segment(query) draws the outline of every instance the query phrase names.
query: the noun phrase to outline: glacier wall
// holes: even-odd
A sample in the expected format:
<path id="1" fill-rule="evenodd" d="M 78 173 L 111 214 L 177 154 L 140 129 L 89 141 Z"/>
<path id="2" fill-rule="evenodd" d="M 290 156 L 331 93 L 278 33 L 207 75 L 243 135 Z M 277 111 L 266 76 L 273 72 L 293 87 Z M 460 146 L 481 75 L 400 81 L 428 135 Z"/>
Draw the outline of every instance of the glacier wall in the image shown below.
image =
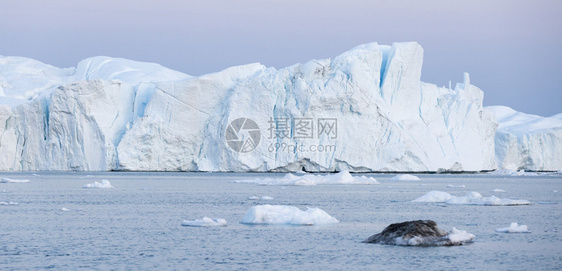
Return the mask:
<path id="1" fill-rule="evenodd" d="M 497 125 L 492 114 L 482 106 L 483 92 L 471 84 L 468 74 L 453 90 L 420 81 L 424 49 L 414 42 L 387 46 L 374 43 L 359 46 L 332 59 L 315 60 L 278 70 L 257 64 L 232 67 L 217 73 L 193 77 L 153 64 L 101 57 L 84 60 L 75 68 L 60 69 L 24 58 L 0 57 L 0 170 L 84 170 L 207 171 L 332 171 L 336 170 L 371 171 L 468 171 L 492 170 L 496 168 L 494 141 Z"/>
<path id="2" fill-rule="evenodd" d="M 552 171 L 562 170 L 562 113 L 551 117 L 544 117 L 522 113 L 505 106 L 492 106 L 488 107 L 493 113 L 499 124 L 495 138 L 495 142 L 496 162 L 501 169 L 513 170 Z"/>

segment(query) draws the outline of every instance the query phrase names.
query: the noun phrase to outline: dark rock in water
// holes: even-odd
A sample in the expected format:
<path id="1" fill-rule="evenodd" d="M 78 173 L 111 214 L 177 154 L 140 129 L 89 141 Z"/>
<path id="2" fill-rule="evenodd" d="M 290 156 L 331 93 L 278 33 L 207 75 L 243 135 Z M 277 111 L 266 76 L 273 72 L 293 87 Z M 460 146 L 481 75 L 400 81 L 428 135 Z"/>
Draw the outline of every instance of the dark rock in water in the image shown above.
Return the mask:
<path id="1" fill-rule="evenodd" d="M 438 228 L 437 223 L 431 220 L 418 220 L 416 221 L 410 221 L 392 224 L 387 227 L 380 233 L 374 235 L 362 242 L 367 243 L 375 243 L 387 245 L 423 246 L 447 246 L 460 245 L 473 240 L 475 236 L 464 231 L 460 231 L 454 228 L 448 233 L 445 231 Z"/>

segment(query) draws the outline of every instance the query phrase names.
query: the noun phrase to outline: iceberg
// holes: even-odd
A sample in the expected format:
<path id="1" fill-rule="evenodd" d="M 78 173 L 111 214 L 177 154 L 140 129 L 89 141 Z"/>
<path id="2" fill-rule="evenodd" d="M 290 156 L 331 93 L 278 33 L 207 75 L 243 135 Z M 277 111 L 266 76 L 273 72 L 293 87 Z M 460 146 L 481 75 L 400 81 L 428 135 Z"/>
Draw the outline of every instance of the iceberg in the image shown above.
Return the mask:
<path id="1" fill-rule="evenodd" d="M 561 114 L 550 117 L 544 117 L 518 112 L 508 107 L 502 106 L 492 106 L 487 107 L 494 115 L 499 124 L 495 137 L 495 144 L 496 162 L 500 168 L 505 170 L 520 171 L 556 171 L 562 169 L 562 121 Z"/>
<path id="2" fill-rule="evenodd" d="M 315 225 L 322 225 L 339 223 L 339 221 L 321 209 L 317 208 L 309 208 L 305 211 L 303 211 L 298 208 L 293 206 L 277 205 L 257 205 L 248 210 L 241 222 L 243 224 L 273 224 L 296 225 L 310 226 Z"/>
<path id="3" fill-rule="evenodd" d="M 321 59 L 277 69 L 256 63 L 232 67 L 215 73 L 195 77 L 165 68 L 157 64 L 105 57 L 95 57 L 82 60 L 76 67 L 60 69 L 28 58 L 0 56 L 0 171 L 60 170 L 91 171 L 121 170 L 126 171 L 321 172 L 429 172 L 490 171 L 500 167 L 535 170 L 561 169 L 559 129 L 546 125 L 561 120 L 553 117 L 542 125 L 552 132 L 534 134 L 528 143 L 512 144 L 519 135 L 530 135 L 520 131 L 509 137 L 496 132 L 495 109 L 482 107 L 483 92 L 471 83 L 468 73 L 453 89 L 422 82 L 423 48 L 415 41 L 385 45 L 374 43 L 360 45 L 332 59 Z"/>

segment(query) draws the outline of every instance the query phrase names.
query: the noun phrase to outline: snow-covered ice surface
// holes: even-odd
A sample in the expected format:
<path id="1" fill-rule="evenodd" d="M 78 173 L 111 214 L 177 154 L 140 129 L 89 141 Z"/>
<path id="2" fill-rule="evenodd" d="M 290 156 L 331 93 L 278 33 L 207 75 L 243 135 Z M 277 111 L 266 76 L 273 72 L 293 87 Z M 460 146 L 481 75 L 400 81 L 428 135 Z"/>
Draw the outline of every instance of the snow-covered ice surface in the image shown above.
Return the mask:
<path id="1" fill-rule="evenodd" d="M 331 216 L 323 210 L 319 208 L 307 208 L 305 212 L 294 206 L 274 205 L 261 205 L 250 208 L 244 217 L 240 222 L 244 224 L 258 224 L 289 225 L 302 225 L 307 226 L 332 224 L 340 222 L 337 219 Z"/>
<path id="2" fill-rule="evenodd" d="M 261 185 L 271 185 L 294 186 L 306 186 L 324 184 L 362 184 L 360 185 L 369 184 L 380 184 L 375 178 L 362 175 L 358 175 L 354 176 L 345 170 L 338 173 L 332 174 L 296 174 L 288 173 L 282 178 L 267 178 L 259 179 L 261 178 L 246 180 L 236 180 L 235 183 L 253 183 Z"/>
<path id="3" fill-rule="evenodd" d="M 386 181 L 395 174 L 364 174 L 380 181 L 381 185 L 264 186 L 234 183 L 235 180 L 283 178 L 283 173 L 246 173 L 242 174 L 220 173 L 158 173 L 102 172 L 74 173 L 40 172 L 38 177 L 27 173 L 3 173 L 2 177 L 31 180 L 28 184 L 4 184 L 0 188 L 9 190 L 0 194 L 0 202 L 19 202 L 13 206 L 0 206 L 0 270 L 35 270 L 40 269 L 67 270 L 90 269 L 145 270 L 149 269 L 170 270 L 186 269 L 227 270 L 416 270 L 423 269 L 448 270 L 545 270 L 561 270 L 562 218 L 562 194 L 551 191 L 561 191 L 562 176 L 501 176 L 485 174 L 465 175 L 417 174 L 425 183 Z M 379 232 L 392 223 L 431 218 L 443 229 L 457 228 L 477 236 L 472 243 L 458 247 L 417 248 L 397 246 L 385 246 L 360 243 L 367 237 Z M 341 222 L 334 224 L 315 226 L 253 225 L 239 223 L 249 209 L 265 202 L 248 200 L 253 195 L 274 197 L 276 205 L 293 206 L 305 211 L 307 206 L 320 208 Z M 429 191 L 446 189 L 452 195 L 462 195 L 469 191 L 489 191 L 496 188 L 507 190 L 501 197 L 523 198 L 533 202 L 549 202 L 558 204 L 536 204 L 511 207 L 414 203 L 410 201 Z M 204 217 L 222 218 L 229 222 L 227 227 L 182 227 L 182 219 L 192 220 Z M 514 220 L 531 226 L 531 234 L 499 234 L 494 229 L 508 226 Z M 82 184 L 109 179 L 116 189 L 82 189 Z M 445 188 L 448 184 L 464 184 L 468 188 Z M 73 211 L 60 211 L 63 206 Z"/>
<path id="4" fill-rule="evenodd" d="M 411 201 L 414 202 L 439 203 L 444 203 L 454 205 L 478 205 L 501 206 L 528 205 L 532 203 L 527 200 L 504 198 L 498 198 L 494 196 L 487 197 L 483 197 L 480 193 L 473 191 L 467 193 L 463 196 L 453 196 L 448 193 L 440 191 L 430 191 L 422 196 Z"/>
<path id="5" fill-rule="evenodd" d="M 100 182 L 95 181 L 97 182 L 87 184 L 82 187 L 84 188 L 101 188 L 103 189 L 114 188 L 109 181 L 104 179 Z"/>
<path id="6" fill-rule="evenodd" d="M 225 219 L 215 218 L 203 217 L 205 218 L 193 220 L 183 220 L 181 224 L 182 226 L 197 227 L 215 227 L 220 226 L 222 227 L 227 226 L 227 222 Z"/>
<path id="7" fill-rule="evenodd" d="M 528 233 L 532 232 L 528 229 L 527 225 L 518 225 L 518 223 L 516 222 L 512 222 L 509 227 L 503 228 L 498 228 L 495 230 L 496 232 L 505 233 Z"/>
<path id="8" fill-rule="evenodd" d="M 420 178 L 414 175 L 408 174 L 399 174 L 395 176 L 389 179 L 389 180 L 396 181 L 420 181 Z"/>

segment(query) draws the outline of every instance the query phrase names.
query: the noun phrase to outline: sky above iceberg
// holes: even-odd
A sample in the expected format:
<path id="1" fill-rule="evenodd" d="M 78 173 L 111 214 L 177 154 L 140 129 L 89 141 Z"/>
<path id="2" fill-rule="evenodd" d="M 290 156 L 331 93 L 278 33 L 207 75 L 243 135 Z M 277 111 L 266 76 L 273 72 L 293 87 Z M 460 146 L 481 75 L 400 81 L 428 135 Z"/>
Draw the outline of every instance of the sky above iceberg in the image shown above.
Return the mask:
<path id="1" fill-rule="evenodd" d="M 417 41 L 424 47 L 425 55 L 421 80 L 443 86 L 462 81 L 462 72 L 471 73 L 471 82 L 485 91 L 485 105 L 505 105 L 526 113 L 548 116 L 562 112 L 562 49 L 562 21 L 558 18 L 562 10 L 562 2 L 553 0 L 538 0 L 408 1 L 401 0 L 375 1 L 358 0 L 338 1 L 299 1 L 295 0 L 241 1 L 124 0 L 120 1 L 21 0 L 17 1 L 2 1 L 0 12 L 0 55 L 30 57 L 58 67 L 73 67 L 84 58 L 101 55 L 153 62 L 192 75 L 199 75 L 220 70 L 231 66 L 257 62 L 278 68 L 313 59 L 333 57 L 362 43 L 375 42 L 386 45 L 396 41 Z"/>

